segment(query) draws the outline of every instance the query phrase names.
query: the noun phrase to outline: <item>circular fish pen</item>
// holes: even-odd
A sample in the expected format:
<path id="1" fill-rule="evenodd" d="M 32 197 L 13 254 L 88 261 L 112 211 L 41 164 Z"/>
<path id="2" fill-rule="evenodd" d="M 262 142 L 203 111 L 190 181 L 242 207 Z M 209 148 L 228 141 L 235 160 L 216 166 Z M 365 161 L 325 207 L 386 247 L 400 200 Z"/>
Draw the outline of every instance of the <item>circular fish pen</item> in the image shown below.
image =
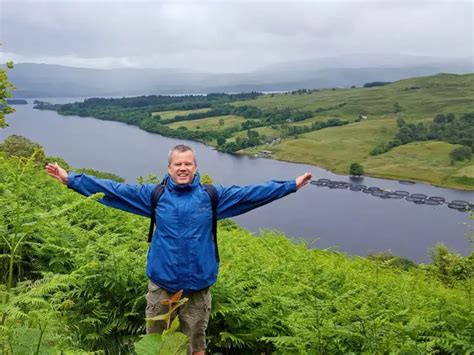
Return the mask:
<path id="1" fill-rule="evenodd" d="M 461 211 L 470 211 L 472 206 L 469 202 L 460 200 L 454 200 L 449 203 L 448 202 L 448 207 L 452 209 L 455 209 Z"/>
<path id="2" fill-rule="evenodd" d="M 446 201 L 446 199 L 442 197 L 434 196 L 432 196 L 427 199 L 429 200 L 439 202 L 441 205 L 441 203 L 445 203 Z"/>
<path id="3" fill-rule="evenodd" d="M 411 194 L 407 191 L 403 191 L 397 190 L 399 191 L 395 191 L 394 194 L 398 196 L 405 197 Z"/>
<path id="4" fill-rule="evenodd" d="M 413 193 L 415 194 L 411 194 L 410 197 L 418 199 L 426 199 L 427 197 L 427 195 L 423 194 Z"/>
<path id="5" fill-rule="evenodd" d="M 459 200 L 454 200 L 450 202 L 446 202 L 446 198 L 438 196 L 432 196 L 428 197 L 426 194 L 418 193 L 412 193 L 411 195 L 409 191 L 399 190 L 394 191 L 386 190 L 376 186 L 367 187 L 367 185 L 351 183 L 343 181 L 335 181 L 323 178 L 309 182 L 315 186 L 326 187 L 330 189 L 345 189 L 357 192 L 362 192 L 369 195 L 383 199 L 397 199 L 399 200 L 404 199 L 409 202 L 420 205 L 438 206 L 446 203 L 449 208 L 464 212 L 474 211 L 474 205 L 467 201 Z M 411 185 L 415 183 L 411 181 L 398 181 L 402 184 Z"/>

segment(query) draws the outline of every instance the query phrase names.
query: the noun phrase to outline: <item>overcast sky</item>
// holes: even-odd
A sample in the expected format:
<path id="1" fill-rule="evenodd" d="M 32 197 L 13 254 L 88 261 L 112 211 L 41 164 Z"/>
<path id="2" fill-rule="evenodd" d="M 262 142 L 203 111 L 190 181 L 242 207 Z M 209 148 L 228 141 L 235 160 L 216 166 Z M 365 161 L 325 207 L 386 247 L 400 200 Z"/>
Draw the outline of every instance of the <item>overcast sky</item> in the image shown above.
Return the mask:
<path id="1" fill-rule="evenodd" d="M 49 63 L 92 68 L 140 67 L 155 68 L 183 68 L 195 71 L 228 72 L 241 72 L 250 71 L 273 63 L 355 53 L 397 53 L 436 57 L 474 57 L 473 1 L 372 0 L 358 1 L 222 1 L 97 1 L 85 0 L 49 1 L 1 0 L 1 19 L 0 40 L 2 44 L 2 61 Z"/>

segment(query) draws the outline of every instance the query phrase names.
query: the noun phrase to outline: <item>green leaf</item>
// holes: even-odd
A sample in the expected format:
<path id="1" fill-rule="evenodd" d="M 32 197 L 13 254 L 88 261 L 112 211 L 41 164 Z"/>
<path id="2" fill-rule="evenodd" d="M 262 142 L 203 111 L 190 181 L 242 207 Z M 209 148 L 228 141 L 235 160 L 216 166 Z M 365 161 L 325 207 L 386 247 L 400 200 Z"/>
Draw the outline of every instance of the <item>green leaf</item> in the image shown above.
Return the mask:
<path id="1" fill-rule="evenodd" d="M 170 328 L 167 332 L 168 333 L 173 333 L 177 331 L 180 325 L 179 317 L 177 316 L 172 322 Z"/>
<path id="2" fill-rule="evenodd" d="M 163 334 L 163 339 L 162 346 L 160 351 L 160 355 L 186 355 L 189 341 L 188 337 L 182 333 L 178 332 L 169 333 Z"/>
<path id="3" fill-rule="evenodd" d="M 153 333 L 142 336 L 140 340 L 134 344 L 135 348 L 136 355 L 156 355 L 161 354 L 160 350 L 162 345 L 162 335 L 158 333 Z"/>
<path id="4" fill-rule="evenodd" d="M 161 314 L 150 318 L 146 318 L 146 320 L 155 321 L 162 320 L 166 320 L 168 319 L 170 315 L 169 313 L 164 313 L 166 314 Z"/>

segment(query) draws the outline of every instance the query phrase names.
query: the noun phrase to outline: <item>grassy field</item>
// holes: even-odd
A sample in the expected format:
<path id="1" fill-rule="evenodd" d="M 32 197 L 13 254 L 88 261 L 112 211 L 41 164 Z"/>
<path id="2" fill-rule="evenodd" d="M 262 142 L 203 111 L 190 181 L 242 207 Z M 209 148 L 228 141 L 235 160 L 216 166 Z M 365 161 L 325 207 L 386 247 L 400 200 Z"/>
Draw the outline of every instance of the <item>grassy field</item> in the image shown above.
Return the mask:
<path id="1" fill-rule="evenodd" d="M 275 137 L 275 138 L 280 136 L 280 131 L 272 128 L 270 127 L 261 127 L 257 128 L 254 128 L 251 130 L 256 131 L 261 135 L 264 135 L 269 138 Z M 246 138 L 247 136 L 247 130 L 243 130 L 235 133 L 234 134 L 231 138 L 227 139 L 227 142 L 233 142 L 238 137 Z"/>
<path id="2" fill-rule="evenodd" d="M 340 127 L 334 127 L 308 133 L 302 135 L 297 139 L 286 139 L 271 148 L 277 158 L 288 161 L 306 163 L 323 167 L 336 172 L 346 172 L 351 162 L 361 162 L 369 156 L 369 152 L 377 145 L 390 139 L 396 131 L 396 124 L 394 120 L 384 119 L 368 121 L 355 123 Z"/>
<path id="3" fill-rule="evenodd" d="M 346 119 L 341 116 L 335 115 L 327 115 L 320 114 L 322 115 L 317 115 L 308 119 L 290 124 L 288 125 L 291 126 L 308 126 L 312 124 L 314 122 L 323 122 L 328 120 L 331 119 L 337 118 L 342 119 Z M 358 117 L 353 117 L 354 120 Z"/>
<path id="4" fill-rule="evenodd" d="M 176 116 L 181 115 L 187 115 L 193 113 L 198 113 L 205 112 L 209 111 L 209 108 L 205 108 L 201 109 L 189 110 L 183 111 L 185 110 L 177 111 L 167 111 L 153 112 L 152 115 L 153 116 L 159 115 L 163 121 L 164 120 L 165 120 L 173 118 Z"/>
<path id="5" fill-rule="evenodd" d="M 470 185 L 474 190 L 474 183 L 469 184 L 461 183 L 458 179 L 464 177 L 474 177 L 474 165 L 470 162 L 457 162 L 451 166 L 448 153 L 456 146 L 443 142 L 428 141 L 430 142 L 418 142 L 409 144 L 395 148 L 384 154 L 377 156 L 372 156 L 362 162 L 368 175 L 379 176 L 401 179 L 420 180 L 440 185 L 461 188 L 466 188 L 466 185 Z"/>
<path id="6" fill-rule="evenodd" d="M 179 127 L 183 126 L 191 130 L 195 130 L 197 129 L 209 131 L 221 131 L 228 128 L 238 125 L 245 121 L 245 118 L 239 116 L 231 115 L 225 116 L 210 117 L 196 120 L 188 121 L 175 122 L 168 125 L 168 127 L 175 129 Z M 222 119 L 224 123 L 221 126 L 218 122 Z"/>

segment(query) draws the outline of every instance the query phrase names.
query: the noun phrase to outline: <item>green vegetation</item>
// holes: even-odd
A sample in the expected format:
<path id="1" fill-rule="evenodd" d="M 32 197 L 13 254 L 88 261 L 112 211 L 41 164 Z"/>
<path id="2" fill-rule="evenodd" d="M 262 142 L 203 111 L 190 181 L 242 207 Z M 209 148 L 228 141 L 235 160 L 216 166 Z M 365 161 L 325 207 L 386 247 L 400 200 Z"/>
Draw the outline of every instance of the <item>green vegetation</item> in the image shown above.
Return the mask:
<path id="1" fill-rule="evenodd" d="M 355 176 L 360 176 L 364 174 L 364 170 L 363 166 L 358 163 L 352 163 L 350 166 L 349 170 L 349 174 Z"/>
<path id="2" fill-rule="evenodd" d="M 276 95 L 263 95 L 254 100 L 233 103 L 234 106 L 241 105 L 249 105 L 264 109 L 269 108 L 279 108 L 286 107 L 312 111 L 320 110 L 335 117 L 356 119 L 362 114 L 370 120 L 383 118 L 390 119 L 396 119 L 397 115 L 393 113 L 393 106 L 396 101 L 403 109 L 403 117 L 410 123 L 417 120 L 431 120 L 436 114 L 451 112 L 457 115 L 474 111 L 474 103 L 472 99 L 474 95 L 474 74 L 457 75 L 453 74 L 438 74 L 438 75 L 401 80 L 387 85 L 369 88 L 342 89 L 334 90 L 326 89 L 314 91 L 301 95 L 282 94 Z"/>
<path id="3" fill-rule="evenodd" d="M 470 155 L 474 146 L 474 112 L 463 114 L 458 120 L 452 112 L 446 115 L 442 114 L 437 114 L 430 125 L 426 126 L 420 122 L 417 124 L 407 124 L 403 118 L 398 118 L 397 123 L 399 131 L 392 140 L 387 143 L 376 146 L 370 153 L 372 155 L 382 154 L 397 146 L 417 141 L 435 140 L 448 142 L 452 144 L 462 144 L 465 149 L 455 150 L 454 155 L 451 151 L 452 160 L 459 160 L 470 159 Z"/>
<path id="4" fill-rule="evenodd" d="M 363 164 L 367 174 L 374 176 L 381 176 L 396 179 L 404 179 L 424 181 L 443 186 L 450 186 L 474 189 L 473 179 L 473 165 L 471 161 L 457 162 L 451 162 L 450 153 L 455 146 L 444 142 L 429 141 L 427 142 L 417 142 L 397 147 L 386 153 L 381 155 L 371 157 L 365 160 Z"/>
<path id="5" fill-rule="evenodd" d="M 180 115 L 185 115 L 191 113 L 201 113 L 209 111 L 209 108 L 204 108 L 202 109 L 189 110 L 185 110 L 177 111 L 178 110 L 167 111 L 151 112 L 152 116 L 160 116 L 161 119 L 164 120 L 172 119 L 173 118 Z"/>
<path id="6" fill-rule="evenodd" d="M 291 93 L 264 95 L 254 93 L 234 95 L 212 94 L 205 96 L 161 97 L 154 96 L 124 99 L 90 99 L 83 103 L 60 105 L 39 105 L 40 108 L 57 110 L 61 114 L 87 115 L 103 119 L 117 120 L 137 125 L 148 131 L 176 138 L 197 140 L 216 147 L 221 151 L 254 155 L 261 150 L 270 150 L 275 158 L 288 161 L 312 164 L 343 174 L 347 173 L 347 166 L 355 161 L 367 167 L 366 174 L 392 178 L 420 180 L 448 187 L 473 189 L 474 175 L 459 175 L 461 170 L 470 165 L 466 149 L 459 155 L 458 144 L 473 148 L 474 135 L 472 117 L 474 110 L 474 74 L 458 75 L 440 74 L 433 76 L 402 80 L 392 83 L 368 83 L 365 88 L 314 90 L 298 90 Z M 422 141 L 434 143 L 445 142 L 451 144 L 431 151 L 426 151 L 427 145 L 415 144 Z M 411 169 L 393 163 L 396 154 L 409 150 L 414 154 L 400 156 Z M 419 177 L 412 171 L 423 171 Z M 410 148 L 397 149 L 410 143 Z"/>
<path id="7" fill-rule="evenodd" d="M 168 307 L 167 313 L 150 318 L 146 318 L 146 322 L 160 321 L 162 320 L 166 322 L 165 330 L 161 334 L 153 333 L 141 336 L 141 340 L 135 343 L 134 349 L 137 355 L 166 355 L 170 354 L 177 355 L 186 355 L 189 342 L 189 338 L 184 334 L 179 331 L 180 322 L 179 321 L 179 315 L 172 320 L 172 316 L 175 311 L 189 300 L 184 297 L 182 299 L 182 289 L 168 299 L 162 300 Z"/>
<path id="8" fill-rule="evenodd" d="M 431 252 L 433 264 L 418 265 L 389 254 L 372 255 L 368 258 L 352 257 L 334 251 L 311 249 L 303 243 L 294 243 L 278 232 L 265 232 L 257 238 L 231 221 L 221 221 L 219 225 L 221 262 L 219 280 L 213 287 L 213 307 L 208 334 L 210 352 L 276 353 L 470 353 L 474 351 L 473 321 L 474 317 L 473 299 L 474 254 L 464 257 L 451 252 L 441 245 L 435 246 Z M 34 157 L 20 158 L 0 153 L 0 350 L 2 354 L 23 353 L 78 353 L 93 352 L 143 354 L 158 343 L 165 346 L 160 337 L 143 337 L 146 279 L 145 274 L 147 219 L 108 208 L 95 202 L 101 195 L 84 198 L 51 179 Z M 174 344 L 185 344 L 171 324 L 170 340 Z"/>
<path id="9" fill-rule="evenodd" d="M 461 146 L 463 147 L 454 148 L 450 153 L 451 159 L 454 161 L 459 161 L 470 160 L 472 155 L 472 150 L 471 148 L 466 146 Z"/>
<path id="10" fill-rule="evenodd" d="M 12 91 L 14 90 L 14 86 L 8 81 L 7 70 L 13 68 L 13 62 L 6 62 L 6 69 L 0 68 L 0 128 L 3 128 L 7 126 L 5 119 L 5 115 L 14 112 L 13 107 L 7 104 L 7 99 L 12 96 Z"/>
<path id="11" fill-rule="evenodd" d="M 45 159 L 45 154 L 44 150 L 40 144 L 33 142 L 26 138 L 21 136 L 15 135 L 11 135 L 5 139 L 3 143 L 0 143 L 0 151 L 2 151 L 9 157 L 23 157 L 28 158 L 34 154 L 36 162 L 42 163 Z"/>
<path id="12" fill-rule="evenodd" d="M 240 124 L 246 121 L 241 117 L 233 115 L 228 115 L 226 116 L 222 116 L 210 117 L 196 120 L 177 122 L 169 124 L 168 127 L 175 129 L 181 127 L 185 127 L 190 130 L 194 130 L 199 129 L 209 131 L 220 131 L 236 126 L 238 127 L 238 130 L 240 130 Z"/>

